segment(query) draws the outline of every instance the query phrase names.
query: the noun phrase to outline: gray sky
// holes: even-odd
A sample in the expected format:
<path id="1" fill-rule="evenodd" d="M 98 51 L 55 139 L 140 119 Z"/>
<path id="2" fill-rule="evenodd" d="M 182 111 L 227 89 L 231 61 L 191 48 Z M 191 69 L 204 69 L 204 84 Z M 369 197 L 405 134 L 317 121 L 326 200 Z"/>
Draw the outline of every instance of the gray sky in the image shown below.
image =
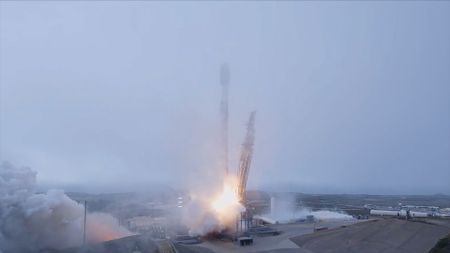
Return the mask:
<path id="1" fill-rule="evenodd" d="M 0 6 L 0 158 L 18 165 L 27 165 L 38 171 L 38 181 L 64 186 L 101 186 L 119 182 L 124 185 L 149 185 L 158 182 L 180 187 L 193 178 L 205 180 L 201 173 L 214 174 L 216 169 L 220 90 L 218 74 L 221 62 L 228 62 L 231 69 L 230 108 L 230 160 L 235 169 L 249 111 L 257 110 L 255 154 L 249 181 L 250 187 L 311 192 L 344 193 L 450 193 L 450 29 L 450 2 L 407 1 L 341 2 L 167 2 L 47 1 L 43 2 L 1 1 Z"/>

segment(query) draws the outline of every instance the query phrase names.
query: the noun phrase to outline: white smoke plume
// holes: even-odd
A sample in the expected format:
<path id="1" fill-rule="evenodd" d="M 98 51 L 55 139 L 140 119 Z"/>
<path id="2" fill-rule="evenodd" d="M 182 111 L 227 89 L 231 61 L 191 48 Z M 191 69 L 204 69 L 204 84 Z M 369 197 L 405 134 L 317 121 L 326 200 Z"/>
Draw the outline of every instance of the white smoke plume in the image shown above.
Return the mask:
<path id="1" fill-rule="evenodd" d="M 204 235 L 213 232 L 219 232 L 225 230 L 229 231 L 235 229 L 236 223 L 236 219 L 245 208 L 240 204 L 236 189 L 237 189 L 237 180 L 232 176 L 224 177 L 223 182 L 218 181 L 215 185 L 210 185 L 208 189 L 198 190 L 191 192 L 191 200 L 183 207 L 182 214 L 182 223 L 188 227 L 190 235 Z"/>
<path id="2" fill-rule="evenodd" d="M 47 248 L 61 248 L 81 245 L 83 241 L 83 228 L 84 206 L 71 199 L 60 190 L 50 190 L 46 193 L 35 193 L 36 177 L 37 173 L 26 167 L 18 168 L 4 161 L 0 166 L 0 252 L 6 253 L 27 252 L 33 252 Z M 111 215 L 103 213 L 89 213 L 87 217 L 86 238 L 88 243 L 97 242 L 114 239 L 132 234 L 124 228 L 119 226 L 116 220 Z"/>
<path id="3" fill-rule="evenodd" d="M 220 223 L 217 217 L 213 213 L 208 204 L 204 199 L 193 197 L 189 203 L 183 208 L 182 217 L 182 223 L 188 227 L 190 235 L 204 235 L 210 232 L 215 231 L 220 231 L 221 229 Z"/>
<path id="4" fill-rule="evenodd" d="M 354 218 L 347 214 L 327 210 L 323 210 L 313 211 L 308 207 L 304 207 L 298 208 L 296 202 L 295 195 L 289 194 L 273 197 L 271 199 L 271 206 L 270 213 L 266 215 L 271 219 L 278 222 L 283 223 L 292 221 L 300 219 L 305 219 L 308 215 L 312 215 L 317 220 L 351 220 Z"/>
<path id="5" fill-rule="evenodd" d="M 314 219 L 323 220 L 354 220 L 354 218 L 350 215 L 343 213 L 336 212 L 327 210 L 320 210 L 318 211 L 312 211 L 311 214 L 312 215 L 316 218 Z"/>

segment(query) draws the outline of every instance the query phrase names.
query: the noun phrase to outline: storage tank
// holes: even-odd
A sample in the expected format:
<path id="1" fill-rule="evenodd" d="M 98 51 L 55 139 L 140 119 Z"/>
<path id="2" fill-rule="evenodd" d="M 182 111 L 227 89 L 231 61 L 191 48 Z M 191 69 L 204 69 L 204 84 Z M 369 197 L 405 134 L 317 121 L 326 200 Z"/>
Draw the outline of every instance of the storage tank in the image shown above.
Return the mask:
<path id="1" fill-rule="evenodd" d="M 411 211 L 410 213 L 411 217 L 428 217 L 428 213 L 423 212 Z"/>
<path id="2" fill-rule="evenodd" d="M 405 214 L 402 214 L 401 211 L 391 210 L 377 210 L 373 209 L 371 210 L 370 211 L 370 215 L 387 216 L 398 216 L 402 215 L 404 216 L 406 215 L 406 211 Z"/>

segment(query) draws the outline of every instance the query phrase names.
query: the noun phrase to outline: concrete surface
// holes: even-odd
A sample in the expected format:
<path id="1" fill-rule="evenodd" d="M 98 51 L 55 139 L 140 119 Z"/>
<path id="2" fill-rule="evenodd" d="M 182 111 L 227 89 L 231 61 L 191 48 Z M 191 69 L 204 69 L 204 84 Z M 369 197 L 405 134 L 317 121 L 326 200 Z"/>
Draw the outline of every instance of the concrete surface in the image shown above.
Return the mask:
<path id="1" fill-rule="evenodd" d="M 175 247 L 177 251 L 177 253 L 215 253 L 211 250 L 200 246 L 190 245 L 174 244 Z"/>
<path id="2" fill-rule="evenodd" d="M 354 224 L 358 220 L 336 220 L 334 221 L 324 221 L 316 224 L 310 223 L 280 224 L 276 225 L 272 225 L 275 229 L 283 232 L 279 235 L 273 236 L 254 237 L 254 241 L 253 245 L 247 246 L 240 246 L 233 242 L 216 240 L 214 241 L 206 241 L 199 245 L 208 248 L 217 253 L 221 253 L 236 252 L 240 253 L 257 252 L 288 252 L 311 253 L 310 250 L 300 249 L 298 245 L 292 242 L 290 238 L 295 236 L 313 233 L 315 226 L 326 226 L 330 228 L 334 228 L 346 225 Z"/>
<path id="3" fill-rule="evenodd" d="M 446 226 L 421 222 L 405 221 L 407 220 L 391 219 L 383 219 L 365 222 L 342 228 L 317 232 L 313 234 L 297 236 L 290 239 L 301 247 L 309 250 L 315 253 L 350 253 L 354 252 L 375 253 L 383 252 L 386 253 L 421 253 L 428 252 L 435 244 L 439 239 L 450 233 L 450 228 Z"/>

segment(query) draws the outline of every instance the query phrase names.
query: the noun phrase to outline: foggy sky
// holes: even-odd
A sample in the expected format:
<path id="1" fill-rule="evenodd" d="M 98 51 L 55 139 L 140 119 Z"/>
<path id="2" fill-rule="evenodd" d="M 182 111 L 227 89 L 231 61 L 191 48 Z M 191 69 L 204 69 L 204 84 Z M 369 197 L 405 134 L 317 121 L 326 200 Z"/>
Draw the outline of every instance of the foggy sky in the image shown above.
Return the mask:
<path id="1" fill-rule="evenodd" d="M 231 70 L 230 103 L 230 163 L 235 169 L 249 111 L 257 110 L 255 154 L 249 178 L 249 187 L 253 189 L 334 193 L 400 193 L 417 194 L 450 193 L 450 9 L 450 2 L 383 1 L 367 2 L 167 2 L 45 1 L 39 2 L 1 1 L 0 9 L 0 160 L 7 160 L 19 166 L 29 166 L 38 172 L 38 182 L 68 188 L 73 187 L 124 190 L 128 186 L 165 184 L 175 187 L 185 187 L 190 180 L 206 180 L 216 169 L 220 100 L 219 65 L 227 61 Z"/>

